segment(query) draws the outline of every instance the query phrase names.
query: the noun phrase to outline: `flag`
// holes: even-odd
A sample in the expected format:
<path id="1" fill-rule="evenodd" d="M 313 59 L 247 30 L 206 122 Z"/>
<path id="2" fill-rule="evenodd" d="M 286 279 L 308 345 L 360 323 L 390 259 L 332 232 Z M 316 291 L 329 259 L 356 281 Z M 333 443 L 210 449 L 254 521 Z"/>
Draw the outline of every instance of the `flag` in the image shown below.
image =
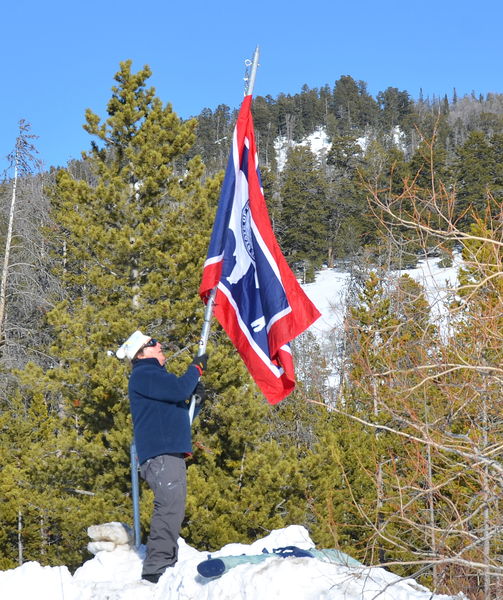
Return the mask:
<path id="1" fill-rule="evenodd" d="M 258 166 L 251 107 L 252 95 L 244 97 L 234 131 L 231 153 L 224 180 L 199 292 L 202 299 L 206 302 L 212 289 L 216 287 L 214 314 L 239 352 L 251 375 L 270 404 L 277 404 L 295 388 L 294 366 L 289 342 L 305 330 L 321 315 L 303 291 L 282 254 L 273 232 L 263 194 Z"/>

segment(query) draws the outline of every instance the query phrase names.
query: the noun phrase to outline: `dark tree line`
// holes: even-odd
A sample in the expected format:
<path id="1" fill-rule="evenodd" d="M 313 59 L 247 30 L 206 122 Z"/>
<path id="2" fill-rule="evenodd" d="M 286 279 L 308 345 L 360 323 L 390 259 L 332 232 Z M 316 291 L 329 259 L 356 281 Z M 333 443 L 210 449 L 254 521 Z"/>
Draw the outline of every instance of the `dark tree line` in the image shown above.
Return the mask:
<path id="1" fill-rule="evenodd" d="M 482 210 L 490 196 L 497 199 L 501 193 L 501 179 L 503 120 L 503 94 L 489 94 L 485 97 L 472 95 L 459 98 L 453 89 L 452 97 L 412 99 L 408 92 L 391 86 L 374 97 L 368 92 L 366 84 L 345 74 L 332 86 L 310 89 L 306 84 L 298 94 L 279 94 L 276 98 L 259 96 L 254 99 L 253 112 L 261 164 L 274 228 L 289 262 L 302 273 L 311 272 L 324 263 L 330 266 L 363 252 L 378 257 L 382 255 L 380 227 L 368 207 L 368 181 L 391 193 L 403 193 L 408 186 L 427 189 L 431 186 L 433 169 L 437 186 L 458 192 L 452 216 L 463 227 L 469 227 L 473 220 L 472 210 Z M 225 168 L 236 114 L 236 110 L 221 104 L 215 110 L 205 109 L 197 118 L 196 141 L 191 152 L 202 156 L 210 174 Z M 402 249 L 400 253 L 402 266 L 415 264 L 418 246 L 397 231 Z M 322 129 L 329 141 L 324 153 L 315 156 L 309 151 L 306 137 Z M 292 230 L 293 223 L 301 225 Z"/>
<path id="2" fill-rule="evenodd" d="M 401 132 L 400 145 L 407 159 L 411 157 L 423 137 L 431 137 L 435 131 L 450 154 L 475 131 L 481 131 L 490 136 L 503 131 L 503 94 L 490 93 L 485 97 L 472 94 L 459 98 L 455 89 L 451 96 L 424 98 L 421 93 L 419 99 L 414 100 L 407 91 L 391 87 L 379 92 L 375 98 L 370 94 L 364 81 L 357 81 L 345 74 L 332 87 L 327 84 L 319 88 L 310 88 L 305 84 L 298 94 L 280 94 L 275 98 L 269 95 L 255 97 L 253 107 L 254 119 L 262 165 L 276 170 L 274 141 L 281 136 L 298 143 L 318 128 L 325 127 L 330 139 L 341 135 L 364 136 L 378 140 L 386 146 L 397 145 L 397 127 Z M 197 140 L 192 152 L 200 152 L 208 168 L 222 169 L 226 162 L 228 146 L 222 145 L 222 140 L 231 135 L 237 109 L 220 104 L 216 109 L 206 108 L 196 117 L 198 121 Z"/>

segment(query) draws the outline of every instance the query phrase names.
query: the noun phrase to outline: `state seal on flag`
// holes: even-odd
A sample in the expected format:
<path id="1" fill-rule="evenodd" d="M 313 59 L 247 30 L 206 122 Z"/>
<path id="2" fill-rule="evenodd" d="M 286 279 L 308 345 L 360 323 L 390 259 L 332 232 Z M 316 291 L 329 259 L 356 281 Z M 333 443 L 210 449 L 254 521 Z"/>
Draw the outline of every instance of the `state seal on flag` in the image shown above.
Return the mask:
<path id="1" fill-rule="evenodd" d="M 241 215 L 241 233 L 244 245 L 251 259 L 255 262 L 255 257 L 253 244 L 252 237 L 251 222 L 250 209 L 249 201 L 247 201 L 242 210 Z"/>

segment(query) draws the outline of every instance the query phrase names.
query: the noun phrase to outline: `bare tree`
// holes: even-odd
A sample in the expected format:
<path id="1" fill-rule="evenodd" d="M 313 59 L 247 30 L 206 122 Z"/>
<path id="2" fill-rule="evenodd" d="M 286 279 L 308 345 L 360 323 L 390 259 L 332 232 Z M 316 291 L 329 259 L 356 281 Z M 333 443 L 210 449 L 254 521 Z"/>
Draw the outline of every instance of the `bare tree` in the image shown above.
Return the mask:
<path id="1" fill-rule="evenodd" d="M 30 124 L 23 120 L 19 124 L 19 131 L 14 150 L 8 157 L 13 175 L 11 179 L 7 178 L 3 185 L 7 226 L 3 248 L 0 288 L 0 355 L 4 368 L 19 367 L 34 356 L 35 349 L 43 345 L 41 338 L 40 321 L 49 305 L 49 298 L 55 287 L 55 279 L 50 273 L 50 242 L 51 232 L 49 216 L 49 202 L 44 193 L 44 186 L 52 176 L 40 173 L 41 162 L 36 157 L 37 151 L 32 141 L 37 137 L 30 133 Z"/>
<path id="2" fill-rule="evenodd" d="M 13 237 L 14 220 L 16 204 L 16 196 L 18 180 L 19 176 L 31 172 L 32 165 L 39 164 L 33 153 L 37 152 L 31 141 L 35 136 L 29 133 L 30 129 L 30 125 L 22 119 L 19 124 L 19 134 L 16 140 L 15 149 L 8 157 L 10 164 L 14 171 L 14 175 L 12 181 L 12 193 L 11 197 L 5 246 L 2 274 L 0 282 L 0 344 L 4 343 L 5 333 L 5 329 L 4 325 L 6 304 L 6 294 L 10 259 Z"/>
<path id="3" fill-rule="evenodd" d="M 442 318 L 449 322 L 435 351 L 429 346 L 426 328 L 421 336 L 425 351 L 417 354 L 414 360 L 398 360 L 396 355 L 382 356 L 379 365 L 363 360 L 359 387 L 375 399 L 380 413 L 387 415 L 386 421 L 365 415 L 347 415 L 369 427 L 401 437 L 409 449 L 409 468 L 381 473 L 390 499 L 394 498 L 397 510 L 388 514 L 387 523 L 375 530 L 376 534 L 397 548 L 407 548 L 420 564 L 432 570 L 435 585 L 450 591 L 461 590 L 478 600 L 493 600 L 502 596 L 503 564 L 500 551 L 503 529 L 500 500 L 503 491 L 502 394 L 503 373 L 503 203 L 488 195 L 486 212 L 472 215 L 473 225 L 464 229 L 456 219 L 456 194 L 433 179 L 429 197 L 417 191 L 414 181 L 405 184 L 401 196 L 384 196 L 381 191 L 370 189 L 372 206 L 382 225 L 390 229 L 397 225 L 415 233 L 426 254 L 434 247 L 462 256 L 459 283 Z M 426 543 L 422 549 L 416 541 L 422 538 Z M 412 469 L 414 460 L 419 467 Z"/>
<path id="4" fill-rule="evenodd" d="M 430 190 L 418 189 L 416 180 L 406 181 L 401 195 L 369 187 L 372 208 L 381 225 L 397 243 L 396 230 L 406 231 L 427 257 L 435 248 L 459 262 L 458 283 L 453 289 L 438 283 L 443 310 L 433 313 L 418 285 L 383 270 L 368 278 L 366 298 L 351 308 L 345 324 L 348 360 L 338 398 L 328 408 L 373 433 L 368 439 L 375 439 L 375 472 L 367 468 L 366 474 L 373 487 L 377 502 L 359 514 L 366 529 L 364 539 L 368 555 L 383 565 L 392 565 L 404 574 L 417 576 L 440 593 L 464 592 L 471 600 L 495 600 L 502 597 L 503 581 L 501 496 L 503 491 L 503 342 L 503 202 L 488 195 L 486 212 L 472 215 L 469 228 L 457 219 L 456 194 L 432 175 Z M 352 489 L 349 474 L 346 485 L 357 509 L 358 491 Z M 311 401 L 327 406 L 326 399 Z"/>

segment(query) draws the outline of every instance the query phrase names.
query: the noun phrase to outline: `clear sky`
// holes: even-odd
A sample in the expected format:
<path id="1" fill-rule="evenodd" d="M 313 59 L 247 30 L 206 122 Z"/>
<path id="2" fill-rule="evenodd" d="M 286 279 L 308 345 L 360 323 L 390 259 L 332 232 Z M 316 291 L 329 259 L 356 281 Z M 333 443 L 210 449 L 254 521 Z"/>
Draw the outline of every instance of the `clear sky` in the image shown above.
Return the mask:
<path id="1" fill-rule="evenodd" d="M 4 158 L 13 148 L 20 118 L 30 121 L 40 156 L 46 167 L 65 164 L 89 148 L 90 137 L 82 128 L 86 107 L 103 117 L 120 60 L 132 59 L 134 71 L 148 63 L 154 73 L 150 81 L 163 102 L 170 102 L 181 118 L 197 115 L 204 107 L 215 108 L 221 103 L 237 108 L 243 96 L 244 60 L 251 57 L 257 44 L 261 54 L 254 95 L 297 94 L 304 83 L 312 88 L 335 83 L 343 74 L 366 82 L 372 96 L 392 85 L 417 98 L 421 88 L 424 96 L 451 96 L 454 88 L 459 96 L 471 93 L 503 92 L 502 0 L 425 0 L 414 2 L 403 0 L 261 0 L 250 2 L 223 0 L 85 0 L 18 0 L 4 3 L 0 18 L 0 66 L 2 71 L 0 94 L 0 172 L 7 164 Z"/>

